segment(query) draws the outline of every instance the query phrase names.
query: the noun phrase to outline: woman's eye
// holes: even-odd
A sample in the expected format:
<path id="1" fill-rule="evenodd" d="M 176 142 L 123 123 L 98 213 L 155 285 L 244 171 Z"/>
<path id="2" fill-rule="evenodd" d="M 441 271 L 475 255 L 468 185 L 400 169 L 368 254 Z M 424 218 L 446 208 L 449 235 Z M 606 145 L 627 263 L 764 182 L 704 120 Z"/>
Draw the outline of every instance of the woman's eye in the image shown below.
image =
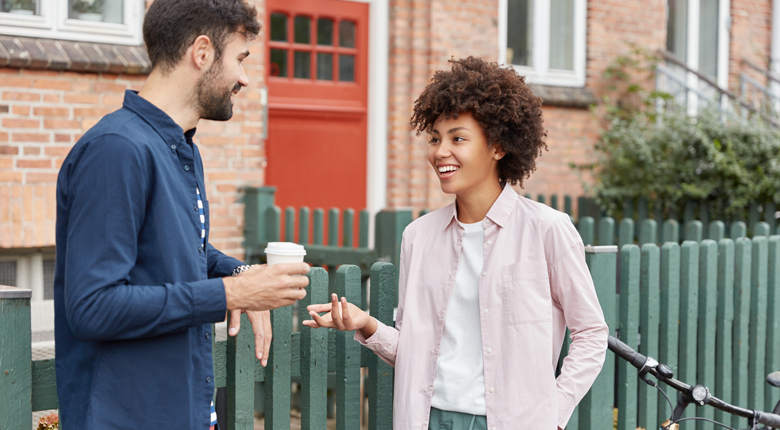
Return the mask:
<path id="1" fill-rule="evenodd" d="M 428 139 L 428 143 L 430 144 L 434 144 L 439 142 L 440 141 L 436 138 L 435 138 L 432 137 Z"/>
<path id="2" fill-rule="evenodd" d="M 464 138 L 460 137 L 456 137 L 452 140 L 456 142 L 461 142 L 465 140 Z"/>

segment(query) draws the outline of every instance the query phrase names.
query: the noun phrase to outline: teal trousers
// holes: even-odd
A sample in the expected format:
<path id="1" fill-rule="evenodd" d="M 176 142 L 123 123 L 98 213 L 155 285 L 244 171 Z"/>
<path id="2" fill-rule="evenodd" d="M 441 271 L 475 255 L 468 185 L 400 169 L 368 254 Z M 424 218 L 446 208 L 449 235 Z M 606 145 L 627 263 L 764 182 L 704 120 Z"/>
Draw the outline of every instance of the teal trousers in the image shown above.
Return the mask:
<path id="1" fill-rule="evenodd" d="M 487 430 L 487 422 L 485 416 L 478 416 L 457 412 L 443 411 L 432 407 L 430 413 L 429 426 L 429 430 Z"/>

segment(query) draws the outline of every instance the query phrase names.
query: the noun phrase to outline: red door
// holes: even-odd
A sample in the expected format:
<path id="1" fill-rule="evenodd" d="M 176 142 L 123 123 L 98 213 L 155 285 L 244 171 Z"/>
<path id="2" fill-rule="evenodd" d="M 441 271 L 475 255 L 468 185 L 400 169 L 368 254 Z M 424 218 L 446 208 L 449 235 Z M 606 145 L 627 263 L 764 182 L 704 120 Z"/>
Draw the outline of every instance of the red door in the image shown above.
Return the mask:
<path id="1" fill-rule="evenodd" d="M 266 34 L 270 60 L 267 75 L 269 94 L 269 131 L 266 146 L 267 159 L 266 184 L 277 187 L 276 200 L 278 207 L 290 206 L 353 208 L 357 211 L 365 207 L 366 202 L 368 51 L 368 4 L 336 0 L 267 0 Z"/>

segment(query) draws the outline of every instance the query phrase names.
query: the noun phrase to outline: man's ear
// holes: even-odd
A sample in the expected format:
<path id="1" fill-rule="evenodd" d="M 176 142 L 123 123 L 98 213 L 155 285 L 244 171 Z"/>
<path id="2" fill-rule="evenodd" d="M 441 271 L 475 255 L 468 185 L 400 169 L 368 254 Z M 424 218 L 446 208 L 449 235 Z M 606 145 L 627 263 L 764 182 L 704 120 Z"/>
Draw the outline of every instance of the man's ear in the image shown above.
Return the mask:
<path id="1" fill-rule="evenodd" d="M 214 56 L 214 49 L 213 44 L 208 36 L 204 35 L 200 35 L 195 40 L 191 46 L 191 51 L 189 56 L 194 66 L 199 69 L 209 68 Z"/>

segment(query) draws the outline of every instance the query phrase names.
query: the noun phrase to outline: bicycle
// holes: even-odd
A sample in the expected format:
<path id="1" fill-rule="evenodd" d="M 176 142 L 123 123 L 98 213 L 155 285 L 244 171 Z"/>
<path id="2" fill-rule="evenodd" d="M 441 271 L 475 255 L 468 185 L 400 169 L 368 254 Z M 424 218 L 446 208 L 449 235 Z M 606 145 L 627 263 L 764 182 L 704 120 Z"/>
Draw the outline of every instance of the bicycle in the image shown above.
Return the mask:
<path id="1" fill-rule="evenodd" d="M 716 421 L 707 418 L 699 417 L 681 418 L 685 408 L 692 403 L 701 406 L 708 405 L 734 415 L 746 418 L 749 426 L 746 430 L 765 430 L 780 429 L 780 400 L 776 405 L 772 413 L 747 409 L 732 405 L 712 395 L 706 386 L 699 384 L 691 386 L 674 378 L 673 371 L 667 366 L 648 356 L 644 356 L 613 336 L 609 336 L 608 343 L 609 349 L 617 355 L 628 362 L 639 370 L 639 378 L 649 385 L 656 388 L 665 397 L 673 411 L 669 420 L 662 424 L 661 430 L 674 430 L 680 422 L 691 420 L 700 420 L 712 423 L 731 430 L 738 430 Z M 656 382 L 648 378 L 648 374 L 653 375 L 657 380 L 666 384 L 680 392 L 676 405 L 672 408 L 672 401 Z M 780 371 L 771 373 L 767 377 L 767 382 L 776 387 L 780 387 Z M 759 427 L 759 423 L 765 426 Z"/>

